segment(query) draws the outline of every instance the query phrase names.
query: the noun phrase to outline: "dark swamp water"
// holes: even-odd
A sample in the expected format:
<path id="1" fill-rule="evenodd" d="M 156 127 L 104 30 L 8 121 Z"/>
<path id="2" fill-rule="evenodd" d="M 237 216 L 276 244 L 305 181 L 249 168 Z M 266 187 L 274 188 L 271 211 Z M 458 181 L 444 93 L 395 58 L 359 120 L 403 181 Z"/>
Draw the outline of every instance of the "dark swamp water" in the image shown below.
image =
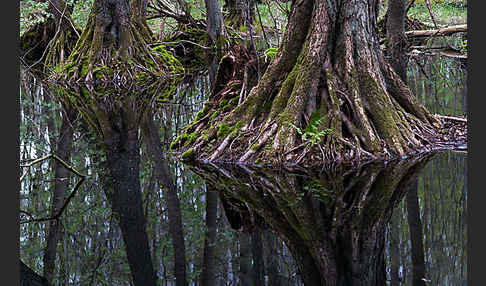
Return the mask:
<path id="1" fill-rule="evenodd" d="M 214 266 L 218 275 L 213 285 L 305 285 L 319 285 L 320 280 L 337 272 L 342 285 L 467 285 L 467 153 L 450 151 L 406 160 L 368 163 L 356 168 L 339 167 L 332 170 L 279 170 L 216 164 L 187 166 L 171 158 L 170 167 L 178 188 L 186 246 L 187 275 L 191 285 L 200 285 L 209 199 L 215 215 L 216 234 Z M 83 139 L 87 134 L 79 131 L 74 141 L 73 165 L 90 176 L 79 190 L 61 218 L 62 232 L 56 263 L 55 285 L 131 285 L 130 274 L 120 230 L 112 216 L 110 206 L 102 190 L 101 175 L 96 173 L 93 158 L 100 150 L 93 150 Z M 409 64 L 409 85 L 430 111 L 443 115 L 461 116 L 467 113 L 466 70 L 464 64 L 455 59 L 436 56 L 416 56 Z M 164 191 L 158 187 L 144 148 L 142 148 L 141 180 L 151 255 L 161 285 L 174 285 L 173 250 L 168 230 L 167 207 Z M 21 160 L 40 157 L 49 153 L 48 122 L 43 114 L 47 108 L 58 114 L 60 109 L 47 101 L 45 91 L 32 83 L 21 83 Z M 156 115 L 164 143 L 168 144 L 201 108 L 207 95 L 207 78 L 203 78 L 180 88 L 177 104 L 162 103 Z M 35 217 L 45 216 L 50 208 L 52 176 L 47 161 L 39 168 L 34 168 L 21 184 L 20 209 Z M 22 223 L 28 216 L 21 214 L 20 235 L 20 258 L 35 271 L 42 274 L 42 256 L 46 243 L 47 223 Z M 413 273 L 423 273 L 426 284 L 413 282 Z M 385 272 L 386 281 L 377 279 Z M 70 178 L 70 184 L 76 184 L 76 178 Z M 422 259 L 425 264 L 416 263 Z"/>

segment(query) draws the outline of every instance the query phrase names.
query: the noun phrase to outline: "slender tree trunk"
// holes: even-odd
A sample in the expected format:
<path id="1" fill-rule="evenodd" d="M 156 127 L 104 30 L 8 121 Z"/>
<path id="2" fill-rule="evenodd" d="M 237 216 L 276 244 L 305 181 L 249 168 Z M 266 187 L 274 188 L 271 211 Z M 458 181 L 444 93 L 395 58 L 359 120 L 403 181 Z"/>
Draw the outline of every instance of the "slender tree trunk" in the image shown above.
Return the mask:
<path id="1" fill-rule="evenodd" d="M 240 267 L 239 271 L 240 285 L 243 286 L 252 286 L 251 275 L 251 258 L 250 239 L 250 235 L 246 233 L 239 233 L 239 245 L 240 243 L 239 256 Z"/>
<path id="2" fill-rule="evenodd" d="M 268 285 L 274 285 L 278 286 L 282 285 L 279 274 L 280 273 L 279 266 L 279 257 L 276 243 L 277 243 L 275 235 L 269 230 L 265 230 L 263 234 L 264 240 L 266 262 L 265 260 L 266 269 L 266 273 L 268 273 Z"/>
<path id="3" fill-rule="evenodd" d="M 203 263 L 202 275 L 201 282 L 201 286 L 210 286 L 215 285 L 216 281 L 216 258 L 215 254 L 217 245 L 216 244 L 216 229 L 217 227 L 216 222 L 217 214 L 218 192 L 207 185 L 206 194 L 206 225 L 207 229 L 205 235 Z"/>
<path id="4" fill-rule="evenodd" d="M 395 71 L 405 83 L 407 76 L 406 74 L 408 58 L 406 54 L 407 43 L 407 39 L 405 35 L 406 2 L 405 0 L 392 0 L 394 1 L 389 1 L 387 15 L 387 36 L 389 53 L 388 54 L 390 63 Z"/>
<path id="5" fill-rule="evenodd" d="M 59 226 L 60 220 L 50 220 L 47 240 L 47 244 L 43 259 L 44 266 L 43 275 L 48 281 L 52 282 L 54 274 L 57 246 L 60 234 L 60 228 Z M 72 148 L 73 134 L 74 131 L 72 126 L 75 113 L 73 109 L 66 109 L 66 111 L 63 115 L 62 124 L 60 128 L 59 137 L 56 153 L 62 160 L 69 163 Z M 56 161 L 54 165 L 55 173 L 55 180 L 53 192 L 51 211 L 52 216 L 56 215 L 60 210 L 64 204 L 66 195 L 66 190 L 69 184 L 70 173 L 63 165 Z"/>
<path id="6" fill-rule="evenodd" d="M 264 276 L 265 276 L 264 268 L 265 268 L 264 264 L 262 234 L 260 231 L 255 231 L 251 236 L 251 248 L 253 260 L 253 267 L 252 271 L 253 275 L 253 281 L 252 285 L 257 286 L 264 286 L 265 284 Z"/>
<path id="7" fill-rule="evenodd" d="M 393 211 L 393 212 L 390 224 L 390 261 L 390 277 L 391 281 L 390 286 L 400 286 L 399 266 L 400 268 L 400 253 L 399 249 L 400 241 L 400 219 L 399 214 L 400 210 L 397 206 Z"/>
<path id="8" fill-rule="evenodd" d="M 182 223 L 182 218 L 179 199 L 177 193 L 177 189 L 173 182 L 172 176 L 170 172 L 167 160 L 165 157 L 158 130 L 153 120 L 153 116 L 151 112 L 147 112 L 142 127 L 143 136 L 144 142 L 150 154 L 151 159 L 154 164 L 154 170 L 161 188 L 166 191 L 169 225 L 169 232 L 172 238 L 172 242 L 174 250 L 174 262 L 177 285 L 180 286 L 187 285 L 186 270 L 185 244 L 184 239 L 184 233 Z"/>
<path id="9" fill-rule="evenodd" d="M 411 244 L 412 248 L 411 255 L 412 253 L 412 261 L 413 285 L 415 286 L 426 285 L 422 279 L 426 278 L 425 277 L 425 269 L 424 254 L 422 225 L 420 217 L 420 209 L 418 201 L 418 193 L 417 195 L 418 184 L 417 179 L 410 184 L 410 188 L 406 196 L 407 214 L 407 219 L 409 224 Z"/>

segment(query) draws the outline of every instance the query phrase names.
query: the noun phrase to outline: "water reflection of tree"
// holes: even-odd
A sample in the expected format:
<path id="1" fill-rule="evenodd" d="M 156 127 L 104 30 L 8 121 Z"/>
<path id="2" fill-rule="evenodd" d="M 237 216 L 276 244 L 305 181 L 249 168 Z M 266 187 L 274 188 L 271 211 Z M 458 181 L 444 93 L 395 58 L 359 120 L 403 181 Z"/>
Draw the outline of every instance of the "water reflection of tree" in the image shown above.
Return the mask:
<path id="1" fill-rule="evenodd" d="M 300 170 L 296 172 L 287 172 L 280 170 L 266 170 L 247 166 L 229 165 L 199 165 L 194 167 L 195 171 L 206 179 L 208 183 L 219 190 L 228 220 L 233 228 L 248 232 L 268 227 L 275 231 L 292 253 L 299 270 L 299 274 L 306 285 L 384 285 L 386 279 L 384 253 L 386 224 L 390 219 L 392 210 L 404 196 L 411 181 L 415 179 L 430 157 L 418 157 L 400 161 L 368 163 L 356 169 L 340 167 L 331 172 Z"/>
<path id="2" fill-rule="evenodd" d="M 412 56 L 410 62 L 408 69 L 408 84 L 412 91 L 431 112 L 444 115 L 465 115 L 467 110 L 466 108 L 467 102 L 467 70 L 465 64 L 458 60 L 437 55 L 427 56 Z"/>
<path id="3" fill-rule="evenodd" d="M 467 257 L 466 220 L 466 202 L 467 198 L 466 177 L 466 159 L 464 155 L 456 153 L 445 153 L 439 155 L 426 166 L 418 180 L 417 196 L 420 209 L 420 216 L 423 226 L 423 238 L 426 279 L 430 281 L 431 285 L 442 285 L 448 282 L 454 285 L 463 285 L 466 280 L 467 271 L 466 262 Z M 407 220 L 407 210 L 405 200 L 394 210 L 394 217 L 390 224 L 389 246 L 390 250 L 388 258 L 390 269 L 390 275 L 393 271 L 394 259 L 398 261 L 402 271 L 400 278 L 407 286 L 412 280 L 412 271 L 410 229 Z M 398 257 L 394 257 L 393 245 L 394 235 L 398 241 L 399 249 Z"/>

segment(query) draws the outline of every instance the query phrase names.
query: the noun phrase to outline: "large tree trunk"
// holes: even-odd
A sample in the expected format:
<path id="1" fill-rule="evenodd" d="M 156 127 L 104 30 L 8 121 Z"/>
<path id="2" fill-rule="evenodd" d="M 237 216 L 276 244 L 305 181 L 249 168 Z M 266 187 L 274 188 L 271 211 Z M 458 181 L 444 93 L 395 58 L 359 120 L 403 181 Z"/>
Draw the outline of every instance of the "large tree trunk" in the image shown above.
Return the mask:
<path id="1" fill-rule="evenodd" d="M 50 220 L 46 248 L 43 259 L 44 266 L 43 275 L 48 281 L 52 282 L 55 266 L 57 247 L 60 235 L 60 220 Z M 72 147 L 73 135 L 74 130 L 72 126 L 75 113 L 70 107 L 63 115 L 62 123 L 59 134 L 59 139 L 57 146 L 56 155 L 66 162 L 69 162 Z M 51 215 L 53 216 L 57 215 L 65 202 L 66 190 L 69 184 L 69 171 L 63 165 L 56 161 L 54 165 L 55 175 L 55 181 L 53 191 L 51 211 Z"/>
<path id="2" fill-rule="evenodd" d="M 228 160 L 252 163 L 258 158 L 268 162 L 315 164 L 337 160 L 347 161 L 358 158 L 369 158 L 383 155 L 396 156 L 420 149 L 429 144 L 436 133 L 433 123 L 438 122 L 416 99 L 405 84 L 386 61 L 379 47 L 376 23 L 378 1 L 339 0 L 325 1 L 302 0 L 293 2 L 291 14 L 282 44 L 274 60 L 270 63 L 258 84 L 246 98 L 239 98 L 243 81 L 245 61 L 252 63 L 237 51 L 222 59 L 217 77 L 219 87 L 214 90 L 202 115 L 186 128 L 186 133 L 195 133 L 197 140 L 190 142 L 176 142 L 181 151 L 188 150 L 197 158 L 213 160 Z M 230 104 L 218 106 L 223 99 Z"/>
<path id="3" fill-rule="evenodd" d="M 390 280 L 391 278 L 390 285 L 393 286 L 399 286 L 400 284 L 399 267 L 400 269 L 400 252 L 399 248 L 400 242 L 400 219 L 399 214 L 401 212 L 398 206 L 393 212 L 391 220 L 389 226 L 390 230 L 389 231 L 389 236 L 390 258 Z"/>
<path id="4" fill-rule="evenodd" d="M 159 183 L 161 188 L 165 190 L 165 196 L 167 200 L 168 215 L 169 221 L 169 232 L 172 238 L 172 243 L 174 251 L 174 263 L 176 280 L 177 286 L 182 286 L 187 285 L 186 272 L 185 244 L 184 239 L 184 233 L 182 223 L 182 218 L 179 199 L 177 193 L 177 189 L 173 182 L 173 179 L 169 169 L 168 163 L 164 155 L 163 148 L 161 144 L 158 130 L 153 120 L 153 116 L 151 112 L 148 112 L 144 119 L 144 122 L 142 126 L 143 137 L 144 141 L 154 165 L 155 174 Z"/>
<path id="5" fill-rule="evenodd" d="M 253 285 L 251 277 L 251 258 L 250 239 L 250 235 L 247 233 L 238 233 L 239 241 L 239 262 L 240 266 L 239 273 L 239 277 L 240 281 L 239 285 L 244 286 L 249 286 Z"/>

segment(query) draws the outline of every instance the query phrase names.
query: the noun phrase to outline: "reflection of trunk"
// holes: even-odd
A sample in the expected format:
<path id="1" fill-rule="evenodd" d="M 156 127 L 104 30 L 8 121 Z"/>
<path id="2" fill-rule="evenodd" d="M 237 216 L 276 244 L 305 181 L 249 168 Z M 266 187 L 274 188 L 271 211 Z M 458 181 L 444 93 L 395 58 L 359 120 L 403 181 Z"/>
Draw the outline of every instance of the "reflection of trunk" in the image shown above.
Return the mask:
<path id="1" fill-rule="evenodd" d="M 142 206 L 142 199 L 139 174 L 140 152 L 138 129 L 133 126 L 133 117 L 124 110 L 117 110 L 109 113 L 113 125 L 109 126 L 105 126 L 103 139 L 105 144 L 106 158 L 112 181 L 113 193 L 106 196 L 112 198 L 112 205 L 113 211 L 118 215 L 120 228 L 122 233 L 127 255 L 129 267 L 133 278 L 134 285 L 139 286 L 145 286 L 156 285 L 156 277 L 153 269 L 146 230 L 146 221 Z"/>
<path id="2" fill-rule="evenodd" d="M 248 286 L 252 285 L 250 269 L 251 269 L 251 257 L 250 242 L 250 238 L 249 234 L 245 233 L 239 233 L 239 238 L 240 248 L 239 252 L 240 260 L 239 258 L 240 263 L 240 267 L 239 274 L 241 286 Z"/>
<path id="3" fill-rule="evenodd" d="M 425 278 L 424 248 L 423 247 L 423 236 L 422 225 L 420 217 L 420 210 L 418 200 L 418 193 L 417 195 L 418 184 L 417 179 L 410 184 L 409 188 L 410 188 L 406 196 L 407 214 L 407 219 L 409 224 L 410 232 L 412 260 L 413 284 L 415 286 L 421 285 L 425 285 L 425 282 L 421 279 Z"/>
<path id="4" fill-rule="evenodd" d="M 277 240 L 274 234 L 269 230 L 263 232 L 265 246 L 264 250 L 266 259 L 266 273 L 268 273 L 268 285 L 274 285 L 278 286 L 283 285 L 282 281 L 280 279 L 279 272 L 280 274 L 279 265 L 279 256 L 277 248 Z"/>
<path id="5" fill-rule="evenodd" d="M 399 249 L 400 241 L 399 233 L 400 225 L 399 227 L 400 221 L 400 216 L 399 218 L 400 208 L 398 207 L 394 209 L 390 224 L 390 256 L 390 277 L 391 281 L 390 286 L 400 286 L 399 276 L 400 258 L 400 253 Z"/>
<path id="6" fill-rule="evenodd" d="M 264 271 L 263 250 L 262 233 L 259 231 L 255 231 L 251 236 L 251 248 L 253 260 L 253 270 L 252 268 L 253 277 L 252 281 L 253 281 L 252 285 L 257 286 L 265 286 L 264 279 Z"/>
<path id="7" fill-rule="evenodd" d="M 43 259 L 44 266 L 43 275 L 48 281 L 52 281 L 54 272 L 57 248 L 60 234 L 60 220 L 50 220 L 46 248 Z M 63 116 L 62 123 L 59 134 L 59 140 L 57 146 L 56 154 L 65 162 L 69 162 L 70 155 L 72 147 L 73 133 L 74 131 L 71 125 L 73 121 L 75 112 L 71 109 L 67 109 Z M 66 194 L 66 190 L 69 184 L 69 172 L 63 165 L 56 161 L 54 165 L 55 171 L 55 182 L 53 192 L 51 211 L 52 216 L 56 215 L 64 204 Z"/>
<path id="8" fill-rule="evenodd" d="M 234 212 L 242 210 L 242 214 L 250 214 L 254 219 L 240 221 L 244 224 L 253 222 L 253 226 L 240 225 L 242 230 L 263 227 L 261 219 L 281 237 L 293 256 L 305 285 L 385 285 L 386 277 L 384 255 L 385 228 L 391 216 L 391 211 L 403 197 L 407 191 L 406 187 L 431 156 L 389 162 L 385 165 L 382 161 L 363 165 L 357 170 L 341 170 L 341 172 L 323 173 L 318 170 L 308 169 L 297 174 L 289 173 L 279 170 L 263 170 L 257 167 L 232 165 L 197 165 L 192 169 L 204 178 L 212 185 L 223 193 L 222 200 L 232 199 L 229 206 Z"/>
<path id="9" fill-rule="evenodd" d="M 204 252 L 201 286 L 210 286 L 215 284 L 216 278 L 216 259 L 215 255 L 216 247 L 216 229 L 217 207 L 217 201 L 218 195 L 217 191 L 213 190 L 208 185 L 206 192 L 206 224 L 207 230 L 205 235 Z"/>
<path id="10" fill-rule="evenodd" d="M 171 174 L 169 170 L 168 163 L 164 156 L 163 148 L 161 146 L 159 133 L 157 127 L 154 123 L 152 113 L 147 111 L 142 128 L 144 142 L 150 154 L 151 159 L 154 164 L 154 171 L 161 188 L 166 191 L 167 205 L 169 221 L 169 231 L 171 235 L 174 252 L 174 260 L 176 280 L 178 286 L 186 285 L 186 267 L 184 235 L 181 216 L 180 203 L 177 193 L 177 189 L 173 182 Z"/>

